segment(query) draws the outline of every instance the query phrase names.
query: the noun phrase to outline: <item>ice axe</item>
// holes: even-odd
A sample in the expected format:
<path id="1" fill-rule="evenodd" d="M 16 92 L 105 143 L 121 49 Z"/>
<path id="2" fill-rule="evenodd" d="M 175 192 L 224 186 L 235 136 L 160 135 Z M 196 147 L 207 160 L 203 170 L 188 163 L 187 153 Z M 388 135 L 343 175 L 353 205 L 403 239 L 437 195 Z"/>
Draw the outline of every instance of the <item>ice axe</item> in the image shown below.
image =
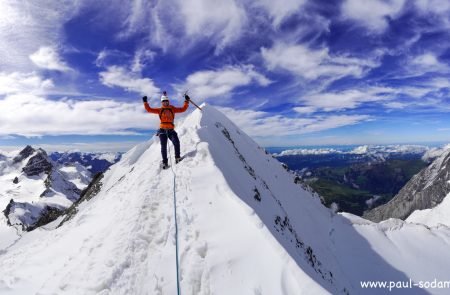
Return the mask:
<path id="1" fill-rule="evenodd" d="M 193 99 L 189 99 L 190 102 L 201 111 L 203 110 L 196 104 L 196 103 L 191 100 Z M 187 95 L 188 91 L 188 90 L 183 94 L 186 95 Z"/>

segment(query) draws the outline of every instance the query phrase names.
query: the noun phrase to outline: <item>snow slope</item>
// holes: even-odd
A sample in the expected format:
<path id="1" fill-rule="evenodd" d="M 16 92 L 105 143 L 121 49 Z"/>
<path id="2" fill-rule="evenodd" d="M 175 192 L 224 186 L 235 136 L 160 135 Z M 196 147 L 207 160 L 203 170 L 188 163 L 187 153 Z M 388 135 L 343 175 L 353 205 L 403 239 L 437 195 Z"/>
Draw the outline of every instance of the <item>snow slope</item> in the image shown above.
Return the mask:
<path id="1" fill-rule="evenodd" d="M 105 173 L 100 192 L 94 198 L 81 204 L 76 215 L 56 230 L 38 229 L 25 235 L 0 252 L 0 294 L 176 294 L 175 249 L 173 207 L 174 172 L 177 201 L 182 294 L 359 294 L 363 293 L 380 294 L 380 289 L 361 289 L 360 280 L 394 281 L 446 280 L 450 271 L 450 231 L 448 227 L 430 228 L 393 219 L 377 224 L 349 214 L 335 214 L 321 204 L 318 198 L 294 182 L 294 175 L 284 169 L 279 162 L 261 148 L 222 114 L 212 107 L 204 106 L 204 112 L 196 110 L 177 128 L 185 158 L 182 163 L 173 166 L 173 170 L 160 170 L 160 146 L 156 138 L 135 147 L 123 156 L 122 160 Z M 424 289 L 398 289 L 394 294 L 425 294 Z M 444 294 L 449 290 L 427 289 L 429 293 Z"/>
<path id="2" fill-rule="evenodd" d="M 413 211 L 410 216 L 405 220 L 409 222 L 420 223 L 429 226 L 437 226 L 441 225 L 450 226 L 450 194 L 447 194 L 441 203 L 435 207 L 427 209 Z"/>
<path id="3" fill-rule="evenodd" d="M 85 188 L 89 183 L 91 178 L 90 172 L 80 165 L 70 165 L 62 166 L 50 160 L 44 150 L 28 146 L 21 151 L 0 158 L 0 248 L 4 245 L 8 245 L 11 241 L 11 233 L 16 233 L 14 228 L 9 227 L 8 223 L 17 227 L 18 232 L 25 230 L 31 230 L 39 220 L 49 214 L 69 207 L 79 197 L 81 189 Z"/>

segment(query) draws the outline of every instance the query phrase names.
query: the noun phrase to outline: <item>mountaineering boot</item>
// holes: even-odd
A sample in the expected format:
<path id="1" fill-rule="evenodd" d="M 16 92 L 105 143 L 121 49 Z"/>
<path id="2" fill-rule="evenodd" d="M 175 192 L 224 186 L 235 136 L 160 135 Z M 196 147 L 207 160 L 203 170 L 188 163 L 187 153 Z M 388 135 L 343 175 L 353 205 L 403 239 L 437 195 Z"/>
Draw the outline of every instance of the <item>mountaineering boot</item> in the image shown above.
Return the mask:
<path id="1" fill-rule="evenodd" d="M 182 161 L 183 158 L 181 157 L 177 157 L 179 158 L 175 158 L 175 163 L 177 164 L 181 161 Z"/>
<path id="2" fill-rule="evenodd" d="M 169 166 L 167 162 L 162 162 L 161 164 L 161 168 L 165 170 L 165 169 L 169 168 Z"/>

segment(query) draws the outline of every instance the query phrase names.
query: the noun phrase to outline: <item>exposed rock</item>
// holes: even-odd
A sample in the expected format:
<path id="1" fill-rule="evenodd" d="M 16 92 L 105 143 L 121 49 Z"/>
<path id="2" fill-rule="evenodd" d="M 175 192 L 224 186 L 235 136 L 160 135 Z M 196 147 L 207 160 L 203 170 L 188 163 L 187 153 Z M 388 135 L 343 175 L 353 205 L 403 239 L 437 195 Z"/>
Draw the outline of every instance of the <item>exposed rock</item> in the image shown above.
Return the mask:
<path id="1" fill-rule="evenodd" d="M 60 209 L 53 207 L 47 206 L 41 213 L 39 218 L 34 225 L 31 226 L 26 229 L 27 231 L 31 231 L 37 228 L 52 222 L 62 215 L 65 211 L 65 210 Z"/>
<path id="2" fill-rule="evenodd" d="M 11 211 L 11 207 L 13 206 L 14 202 L 14 201 L 12 198 L 6 207 L 5 210 L 2 211 L 4 214 L 7 220 L 7 224 L 10 226 L 12 225 L 9 219 L 9 215 Z"/>
<path id="3" fill-rule="evenodd" d="M 15 161 L 16 165 L 12 166 L 9 170 L 8 179 L 14 183 L 15 196 L 6 207 L 1 208 L 9 226 L 22 227 L 22 231 L 29 231 L 53 221 L 64 214 L 69 207 L 80 198 L 82 191 L 76 184 L 80 182 L 80 176 L 86 176 L 84 188 L 90 180 L 90 174 L 84 175 L 78 175 L 80 170 L 88 172 L 83 168 L 73 170 L 62 167 L 51 160 L 43 149 L 34 149 L 30 146 L 26 146 L 14 159 L 9 159 L 5 162 L 0 161 L 0 165 L 7 167 Z M 22 181 L 22 179 L 27 179 L 27 177 L 32 177 L 34 181 Z"/>
<path id="4" fill-rule="evenodd" d="M 27 176 L 31 176 L 38 175 L 44 172 L 48 174 L 50 173 L 53 166 L 50 162 L 50 161 L 45 151 L 39 148 L 39 152 L 35 155 L 29 159 L 26 165 L 22 170 Z"/>
<path id="5" fill-rule="evenodd" d="M 13 159 L 13 163 L 17 163 L 20 162 L 25 159 L 32 155 L 36 150 L 29 145 L 28 145 Z"/>
<path id="6" fill-rule="evenodd" d="M 80 198 L 67 209 L 64 213 L 66 215 L 65 217 L 59 225 L 58 227 L 62 226 L 65 222 L 73 218 L 78 211 L 78 207 L 82 202 L 87 201 L 91 199 L 99 193 L 101 188 L 104 184 L 100 181 L 104 178 L 104 173 L 97 173 L 92 180 L 88 187 L 81 192 L 81 194 Z"/>
<path id="7" fill-rule="evenodd" d="M 260 193 L 256 187 L 255 187 L 253 191 L 254 191 L 254 199 L 259 202 L 261 202 L 262 199 Z"/>
<path id="8" fill-rule="evenodd" d="M 64 209 L 51 206 L 45 204 L 41 205 L 39 204 L 35 205 L 35 204 L 16 202 L 12 199 L 11 199 L 5 210 L 3 212 L 7 220 L 7 224 L 11 226 L 14 225 L 20 225 L 23 231 L 31 231 L 38 227 L 46 224 L 53 221 L 60 216 Z"/>
<path id="9" fill-rule="evenodd" d="M 68 199 L 73 202 L 77 201 L 81 194 L 81 190 L 77 188 L 77 186 L 71 182 L 65 179 L 59 170 L 55 170 L 48 174 L 47 178 L 43 181 L 46 188 L 44 192 L 39 197 L 52 197 L 58 192 L 64 195 Z"/>
<path id="10" fill-rule="evenodd" d="M 436 159 L 432 164 L 418 173 L 404 186 L 394 198 L 387 203 L 364 213 L 363 217 L 370 220 L 377 222 L 387 219 L 392 218 L 406 219 L 413 211 L 432 208 L 441 203 L 444 198 L 450 191 L 450 161 L 450 150 L 449 150 Z"/>

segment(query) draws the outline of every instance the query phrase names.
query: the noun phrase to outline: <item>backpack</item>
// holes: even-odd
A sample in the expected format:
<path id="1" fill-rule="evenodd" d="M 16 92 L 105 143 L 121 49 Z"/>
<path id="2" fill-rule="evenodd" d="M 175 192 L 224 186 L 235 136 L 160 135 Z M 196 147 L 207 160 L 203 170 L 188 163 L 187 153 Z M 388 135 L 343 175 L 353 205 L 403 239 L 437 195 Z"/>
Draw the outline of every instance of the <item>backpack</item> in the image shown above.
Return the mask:
<path id="1" fill-rule="evenodd" d="M 161 121 L 161 123 L 172 123 L 173 125 L 174 117 L 174 113 L 171 107 L 169 108 L 161 108 L 159 115 L 159 117 Z"/>

